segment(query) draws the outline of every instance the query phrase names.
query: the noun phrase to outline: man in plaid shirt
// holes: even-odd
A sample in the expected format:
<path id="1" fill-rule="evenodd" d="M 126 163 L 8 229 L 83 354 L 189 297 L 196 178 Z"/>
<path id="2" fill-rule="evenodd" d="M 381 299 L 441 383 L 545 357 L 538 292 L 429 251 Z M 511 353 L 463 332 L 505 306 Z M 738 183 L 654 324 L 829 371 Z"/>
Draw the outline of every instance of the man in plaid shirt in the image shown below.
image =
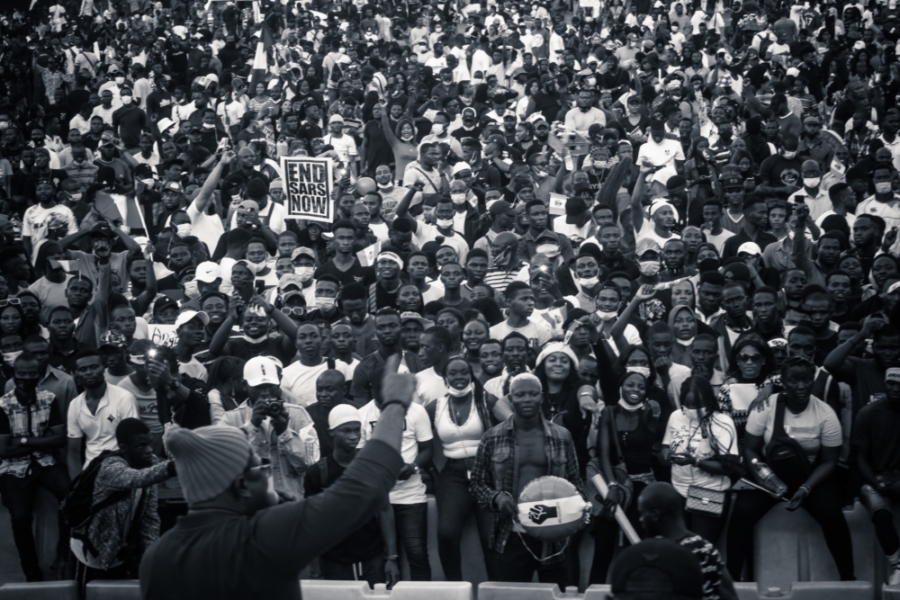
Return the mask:
<path id="1" fill-rule="evenodd" d="M 543 393 L 540 379 L 526 372 L 513 378 L 509 388 L 514 416 L 486 432 L 481 440 L 472 470 L 470 488 L 478 503 L 495 514 L 486 560 L 488 575 L 491 581 L 530 582 L 536 570 L 541 582 L 557 583 L 561 589 L 576 584 L 575 563 L 569 559 L 568 541 L 542 543 L 536 539 L 521 534 L 524 530 L 517 521 L 518 506 L 516 500 L 524 487 L 533 480 L 548 475 L 563 478 L 574 484 L 580 491 L 583 487 L 572 438 L 568 430 L 543 419 L 541 412 Z"/>

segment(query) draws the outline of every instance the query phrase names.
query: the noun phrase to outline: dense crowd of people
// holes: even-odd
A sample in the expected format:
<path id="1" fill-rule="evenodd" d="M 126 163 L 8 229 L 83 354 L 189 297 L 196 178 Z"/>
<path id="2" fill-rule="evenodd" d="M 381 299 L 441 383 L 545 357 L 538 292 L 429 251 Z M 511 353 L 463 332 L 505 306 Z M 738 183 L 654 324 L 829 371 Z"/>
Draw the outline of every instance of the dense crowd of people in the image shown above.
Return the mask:
<path id="1" fill-rule="evenodd" d="M 395 369 L 416 379 L 413 402 L 403 401 L 402 466 L 386 500 L 361 502 L 366 517 L 341 523 L 342 539 L 296 551 L 293 540 L 270 540 L 268 573 L 311 563 L 315 577 L 395 583 L 401 549 L 413 580 L 431 580 L 426 498 L 436 500 L 438 556 L 446 580 L 463 580 L 462 525 L 474 516 L 489 580 L 579 582 L 577 549 L 584 535 L 594 538 L 590 583 L 606 583 L 624 543 L 623 515 L 641 537 L 667 536 L 703 564 L 703 598 L 733 598 L 732 580 L 753 580 L 754 527 L 774 505 L 805 509 L 821 527 L 841 580 L 855 579 L 852 539 L 842 510 L 859 499 L 871 515 L 892 583 L 900 585 L 900 543 L 891 508 L 900 495 L 900 234 L 900 12 L 895 1 L 662 0 L 430 2 L 102 0 L 38 2 L 0 16 L 0 305 L 0 490 L 26 580 L 80 579 L 144 577 L 154 594 L 171 594 L 170 560 L 214 510 L 249 515 L 273 503 L 319 506 L 352 492 L 353 461 L 394 461 L 385 448 L 357 457 L 372 441 L 382 410 L 401 399 L 382 394 L 384 373 Z M 526 484 L 545 475 L 566 479 L 593 505 L 582 530 L 556 542 L 528 536 L 517 503 Z M 297 219 L 281 157 L 328 157 L 334 173 L 331 222 Z M 33 504 L 38 487 L 60 500 L 60 534 L 53 574 L 42 572 L 33 532 Z M 219 594 L 244 589 L 238 567 L 221 576 Z M 272 518 L 261 528 L 276 538 L 300 525 Z M 239 527 L 216 538 L 225 545 L 243 540 Z"/>

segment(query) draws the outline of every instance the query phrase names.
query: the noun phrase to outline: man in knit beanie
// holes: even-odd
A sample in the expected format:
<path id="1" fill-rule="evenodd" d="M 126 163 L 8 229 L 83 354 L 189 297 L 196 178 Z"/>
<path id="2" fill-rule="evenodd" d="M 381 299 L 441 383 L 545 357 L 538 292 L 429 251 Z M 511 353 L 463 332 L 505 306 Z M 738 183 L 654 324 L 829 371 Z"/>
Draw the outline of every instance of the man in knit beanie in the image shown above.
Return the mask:
<path id="1" fill-rule="evenodd" d="M 399 453 L 406 412 L 414 395 L 415 379 L 408 374 L 398 375 L 399 357 L 393 357 L 385 366 L 386 375 L 382 387 L 382 412 L 376 427 L 366 444 L 339 479 L 320 494 L 308 499 L 278 504 L 269 476 L 270 467 L 257 456 L 242 429 L 222 425 L 191 430 L 173 427 L 163 437 L 168 452 L 175 463 L 190 511 L 145 553 L 140 568 L 141 592 L 143 598 L 214 600 L 261 598 L 300 598 L 299 573 L 313 559 L 351 534 L 383 507 L 404 463 Z"/>

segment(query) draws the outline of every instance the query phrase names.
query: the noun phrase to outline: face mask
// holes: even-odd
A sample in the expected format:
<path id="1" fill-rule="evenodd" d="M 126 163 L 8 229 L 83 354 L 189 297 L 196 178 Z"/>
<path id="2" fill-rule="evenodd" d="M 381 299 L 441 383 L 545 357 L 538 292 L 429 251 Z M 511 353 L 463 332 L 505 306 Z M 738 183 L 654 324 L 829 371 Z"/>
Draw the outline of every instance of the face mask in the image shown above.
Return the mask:
<path id="1" fill-rule="evenodd" d="M 441 123 L 436 123 L 431 126 L 433 127 L 432 128 L 431 133 L 434 135 L 438 135 L 438 136 L 443 134 L 445 130 L 445 124 Z"/>
<path id="2" fill-rule="evenodd" d="M 599 278 L 596 276 L 588 278 L 579 278 L 578 283 L 584 288 L 591 288 L 595 286 L 599 283 Z"/>
<path id="3" fill-rule="evenodd" d="M 803 178 L 803 182 L 805 187 L 812 188 L 817 188 L 821 181 L 821 177 L 812 177 L 810 178 Z"/>
<path id="4" fill-rule="evenodd" d="M 17 389 L 26 394 L 31 394 L 35 391 L 39 381 L 39 378 L 22 378 L 14 377 L 15 384 Z"/>
<path id="5" fill-rule="evenodd" d="M 191 235 L 192 229 L 192 223 L 184 223 L 176 226 L 176 234 L 181 238 L 185 238 Z"/>
<path id="6" fill-rule="evenodd" d="M 604 322 L 612 320 L 618 317 L 618 313 L 615 311 L 596 311 L 595 314 Z"/>
<path id="7" fill-rule="evenodd" d="M 548 172 L 543 170 L 536 170 L 535 173 L 536 176 L 541 179 L 545 178 L 548 176 Z"/>
<path id="8" fill-rule="evenodd" d="M 70 194 L 71 201 L 79 201 L 82 197 L 82 193 L 74 193 Z"/>
<path id="9" fill-rule="evenodd" d="M 784 158 L 789 160 L 794 158 L 797 154 L 797 151 L 792 151 L 782 150 L 782 155 Z"/>
<path id="10" fill-rule="evenodd" d="M 456 194 L 451 194 L 451 199 L 454 204 L 458 206 L 465 204 L 466 200 L 467 194 L 463 193 L 458 193 Z"/>
<path id="11" fill-rule="evenodd" d="M 446 230 L 452 229 L 454 223 L 452 219 L 437 219 L 436 224 L 438 228 Z"/>
<path id="12" fill-rule="evenodd" d="M 626 372 L 633 373 L 637 373 L 642 375 L 646 378 L 649 378 L 651 373 L 649 367 L 637 366 L 626 366 Z"/>
<path id="13" fill-rule="evenodd" d="M 591 87 L 592 87 L 596 86 L 597 82 L 596 78 L 592 77 L 591 77 L 586 80 L 587 85 Z"/>
<path id="14" fill-rule="evenodd" d="M 890 193 L 892 189 L 892 182 L 879 182 L 875 184 L 875 189 L 877 193 L 883 194 Z"/>
<path id="15" fill-rule="evenodd" d="M 127 95 L 121 97 L 121 102 L 125 105 L 131 104 L 132 100 L 133 100 L 132 96 L 127 96 Z"/>
<path id="16" fill-rule="evenodd" d="M 259 263 L 255 263 L 247 261 L 246 265 L 251 272 L 255 275 L 257 275 L 266 268 L 266 262 Z"/>
<path id="17" fill-rule="evenodd" d="M 215 128 L 215 124 L 213 123 L 203 123 L 203 128 L 208 129 L 210 130 Z"/>
<path id="18" fill-rule="evenodd" d="M 701 416 L 699 409 L 689 409 L 682 406 L 682 411 L 685 417 L 693 421 L 699 421 Z"/>
<path id="19" fill-rule="evenodd" d="M 681 340 L 676 338 L 676 342 L 686 348 L 690 346 L 693 342 L 693 338 L 692 338 L 688 340 Z"/>
<path id="20" fill-rule="evenodd" d="M 336 303 L 336 299 L 328 297 L 315 297 L 316 308 L 320 310 L 328 310 L 334 307 Z"/>
<path id="21" fill-rule="evenodd" d="M 123 76 L 116 76 L 115 79 L 116 84 L 120 86 L 125 82 L 125 77 Z"/>
<path id="22" fill-rule="evenodd" d="M 659 271 L 661 267 L 659 261 L 640 261 L 639 264 L 639 269 L 642 274 L 648 276 L 652 276 L 656 275 Z"/>
<path id="23" fill-rule="evenodd" d="M 295 267 L 295 273 L 299 278 L 304 283 L 308 281 L 312 278 L 315 268 L 313 267 L 305 266 L 303 267 Z"/>
<path id="24" fill-rule="evenodd" d="M 407 134 L 409 135 L 402 135 L 400 139 L 405 142 L 409 143 L 413 141 L 414 136 L 411 134 Z"/>
<path id="25" fill-rule="evenodd" d="M 448 392 L 450 396 L 458 398 L 463 397 L 467 395 L 472 392 L 474 388 L 474 385 L 471 381 L 465 388 L 461 389 L 456 389 L 450 386 L 447 386 Z"/>
<path id="26" fill-rule="evenodd" d="M 698 264 L 698 269 L 701 273 L 710 271 L 714 271 L 718 269 L 720 263 L 718 259 L 712 258 L 708 258 L 701 260 Z"/>
<path id="27" fill-rule="evenodd" d="M 21 355 L 23 351 L 19 350 L 21 351 L 5 352 L 2 353 L 4 363 L 12 368 L 17 357 Z"/>
<path id="28" fill-rule="evenodd" d="M 635 412 L 643 408 L 644 402 L 639 403 L 634 405 L 630 404 L 623 399 L 619 399 L 618 405 L 625 410 L 629 412 Z"/>

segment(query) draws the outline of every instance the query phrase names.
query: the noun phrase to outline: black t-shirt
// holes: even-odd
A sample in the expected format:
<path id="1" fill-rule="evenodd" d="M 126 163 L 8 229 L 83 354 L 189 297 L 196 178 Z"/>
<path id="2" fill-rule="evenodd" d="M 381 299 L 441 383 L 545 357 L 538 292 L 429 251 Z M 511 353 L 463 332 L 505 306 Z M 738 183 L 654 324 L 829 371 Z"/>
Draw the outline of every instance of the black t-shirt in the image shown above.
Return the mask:
<path id="1" fill-rule="evenodd" d="M 384 550 L 384 542 L 377 519 L 373 516 L 357 530 L 322 555 L 326 559 L 342 563 L 353 563 L 365 561 L 375 557 Z M 328 455 L 310 468 L 307 472 L 304 481 L 305 497 L 310 497 L 322 492 L 343 475 L 345 468 L 335 461 L 332 456 Z"/>
<path id="2" fill-rule="evenodd" d="M 900 436 L 896 435 L 900 427 L 900 408 L 896 407 L 887 399 L 880 399 L 869 404 L 860 410 L 855 420 L 850 444 L 855 447 L 868 462 L 876 474 L 880 474 L 890 471 L 900 470 Z"/>
<path id="3" fill-rule="evenodd" d="M 318 279 L 324 274 L 329 274 L 337 278 L 341 285 L 344 286 L 354 282 L 369 285 L 375 281 L 374 270 L 370 267 L 366 267 L 362 266 L 357 258 L 354 258 L 354 263 L 348 270 L 342 271 L 336 267 L 333 260 L 330 260 L 318 268 L 315 273 L 314 278 Z"/>

